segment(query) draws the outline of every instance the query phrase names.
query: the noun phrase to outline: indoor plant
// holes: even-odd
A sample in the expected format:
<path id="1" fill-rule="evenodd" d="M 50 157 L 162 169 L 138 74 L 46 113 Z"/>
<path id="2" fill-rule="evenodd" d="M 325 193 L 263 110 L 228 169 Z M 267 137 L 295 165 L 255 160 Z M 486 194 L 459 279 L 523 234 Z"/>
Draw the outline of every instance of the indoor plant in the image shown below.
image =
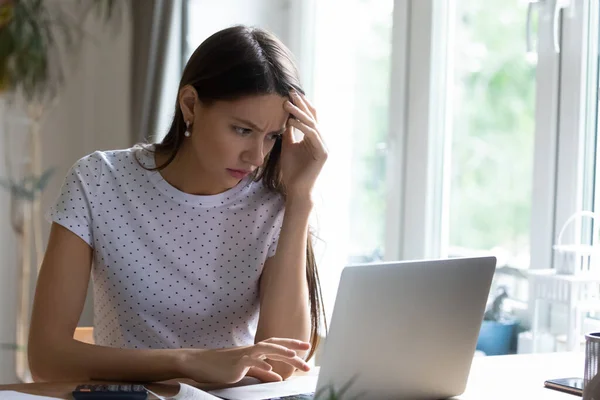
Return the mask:
<path id="1" fill-rule="evenodd" d="M 314 400 L 358 400 L 363 399 L 364 393 L 350 397 L 346 396 L 346 393 L 355 381 L 357 377 L 356 375 L 345 384 L 338 390 L 337 390 L 331 385 L 325 387 L 317 391 L 314 396 Z"/>
<path id="2" fill-rule="evenodd" d="M 483 352 L 487 355 L 498 355 L 511 353 L 512 345 L 516 330 L 517 322 L 511 313 L 505 308 L 505 300 L 509 297 L 505 286 L 500 286 L 492 300 L 488 305 L 485 312 L 477 344 L 477 349 Z"/>

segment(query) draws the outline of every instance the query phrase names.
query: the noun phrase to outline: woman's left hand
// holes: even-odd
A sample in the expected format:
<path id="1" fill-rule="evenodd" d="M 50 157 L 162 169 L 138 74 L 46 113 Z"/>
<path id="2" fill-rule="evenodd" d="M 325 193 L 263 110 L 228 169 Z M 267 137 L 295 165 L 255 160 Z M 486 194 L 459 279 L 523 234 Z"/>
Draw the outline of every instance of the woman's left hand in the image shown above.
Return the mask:
<path id="1" fill-rule="evenodd" d="M 317 124 L 316 110 L 304 96 L 293 90 L 290 94 L 291 101 L 286 101 L 284 107 L 290 114 L 282 142 L 281 163 L 282 178 L 286 188 L 288 198 L 300 197 L 309 199 L 316 180 L 328 156 L 324 143 Z M 295 141 L 293 134 L 294 127 L 299 130 L 305 135 L 301 140 Z"/>

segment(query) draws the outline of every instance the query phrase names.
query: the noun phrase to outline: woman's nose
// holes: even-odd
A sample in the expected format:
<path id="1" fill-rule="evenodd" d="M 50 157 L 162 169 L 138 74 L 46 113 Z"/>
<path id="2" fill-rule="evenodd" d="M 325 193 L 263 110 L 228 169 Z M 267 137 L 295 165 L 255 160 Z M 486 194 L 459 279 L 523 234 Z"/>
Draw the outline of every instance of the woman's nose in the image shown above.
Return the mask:
<path id="1" fill-rule="evenodd" d="M 253 145 L 247 152 L 248 161 L 254 166 L 259 167 L 264 163 L 264 156 L 265 158 L 264 149 L 264 143 L 261 141 L 256 141 Z"/>

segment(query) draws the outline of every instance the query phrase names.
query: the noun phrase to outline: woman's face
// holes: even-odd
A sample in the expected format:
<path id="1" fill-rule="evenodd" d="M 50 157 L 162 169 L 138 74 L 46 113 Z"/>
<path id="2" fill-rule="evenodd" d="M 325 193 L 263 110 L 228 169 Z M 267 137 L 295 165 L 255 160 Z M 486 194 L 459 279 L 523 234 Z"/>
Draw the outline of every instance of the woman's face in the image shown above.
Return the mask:
<path id="1" fill-rule="evenodd" d="M 202 178 L 217 193 L 236 186 L 240 181 L 264 163 L 266 157 L 272 149 L 278 137 L 283 134 L 289 114 L 283 106 L 287 99 L 275 94 L 253 96 L 231 101 L 218 101 L 208 106 L 195 102 L 193 108 L 193 116 L 185 121 L 190 121 L 190 136 L 185 138 L 186 153 L 192 156 Z"/>

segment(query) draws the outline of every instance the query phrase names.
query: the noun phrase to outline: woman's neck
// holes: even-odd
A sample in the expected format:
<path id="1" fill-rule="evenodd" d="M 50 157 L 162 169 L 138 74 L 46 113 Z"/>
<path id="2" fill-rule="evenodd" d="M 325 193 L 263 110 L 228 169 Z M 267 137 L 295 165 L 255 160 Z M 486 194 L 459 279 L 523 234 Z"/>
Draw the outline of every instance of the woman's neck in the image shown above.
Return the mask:
<path id="1" fill-rule="evenodd" d="M 161 175 L 170 185 L 183 192 L 194 195 L 213 195 L 221 193 L 229 189 L 225 187 L 217 182 L 211 182 L 209 174 L 203 171 L 201 165 L 193 153 L 184 144 L 177 153 L 174 159 L 163 169 L 159 171 Z M 170 158 L 171 153 L 161 153 L 157 151 L 154 155 L 156 166 L 160 166 Z"/>

